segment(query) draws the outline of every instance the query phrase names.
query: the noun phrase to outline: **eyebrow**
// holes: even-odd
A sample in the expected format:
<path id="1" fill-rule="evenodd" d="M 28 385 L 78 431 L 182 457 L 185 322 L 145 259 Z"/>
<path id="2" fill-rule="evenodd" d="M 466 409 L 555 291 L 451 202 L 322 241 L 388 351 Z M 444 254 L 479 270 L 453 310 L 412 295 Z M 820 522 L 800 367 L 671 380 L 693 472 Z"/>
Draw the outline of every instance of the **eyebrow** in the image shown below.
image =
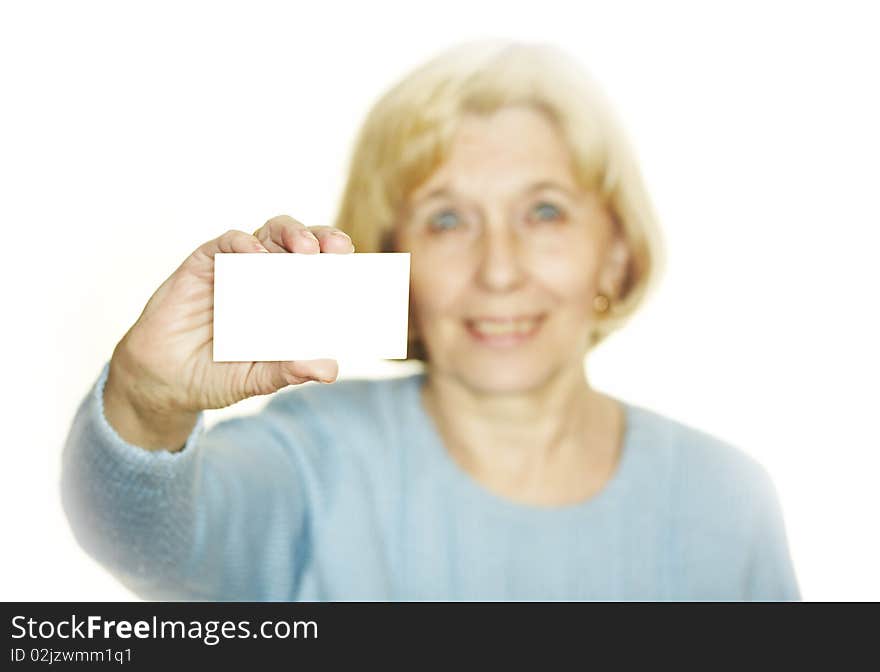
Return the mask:
<path id="1" fill-rule="evenodd" d="M 550 189 L 559 191 L 574 199 L 576 197 L 572 190 L 560 183 L 550 180 L 542 180 L 533 183 L 521 190 L 520 193 L 526 195 L 535 193 L 539 191 Z M 422 203 L 439 198 L 451 197 L 455 192 L 447 187 L 438 187 L 413 201 L 413 204 Z"/>
<path id="2" fill-rule="evenodd" d="M 573 190 L 560 183 L 550 180 L 545 180 L 534 183 L 529 187 L 525 189 L 523 193 L 529 194 L 544 190 L 555 190 L 560 191 L 572 198 L 577 198 Z"/>

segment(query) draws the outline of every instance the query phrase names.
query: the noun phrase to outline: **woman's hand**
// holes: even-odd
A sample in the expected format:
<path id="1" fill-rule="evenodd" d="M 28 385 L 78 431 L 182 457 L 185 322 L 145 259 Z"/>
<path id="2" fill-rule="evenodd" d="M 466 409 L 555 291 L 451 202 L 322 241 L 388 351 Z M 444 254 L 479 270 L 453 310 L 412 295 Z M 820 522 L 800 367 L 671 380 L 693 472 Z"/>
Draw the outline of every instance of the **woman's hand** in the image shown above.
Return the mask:
<path id="1" fill-rule="evenodd" d="M 213 362 L 213 299 L 214 255 L 218 253 L 352 253 L 354 248 L 348 234 L 327 225 L 308 227 L 288 216 L 278 216 L 268 221 L 252 235 L 234 229 L 198 247 L 154 293 L 138 319 L 114 349 L 104 393 L 105 415 L 124 440 L 145 448 L 179 450 L 194 426 L 199 411 L 225 407 L 249 397 L 272 393 L 283 387 L 313 380 L 332 383 L 338 375 L 338 363 L 332 359 L 267 362 Z M 296 310 L 295 305 L 284 296 L 278 295 L 279 310 Z"/>

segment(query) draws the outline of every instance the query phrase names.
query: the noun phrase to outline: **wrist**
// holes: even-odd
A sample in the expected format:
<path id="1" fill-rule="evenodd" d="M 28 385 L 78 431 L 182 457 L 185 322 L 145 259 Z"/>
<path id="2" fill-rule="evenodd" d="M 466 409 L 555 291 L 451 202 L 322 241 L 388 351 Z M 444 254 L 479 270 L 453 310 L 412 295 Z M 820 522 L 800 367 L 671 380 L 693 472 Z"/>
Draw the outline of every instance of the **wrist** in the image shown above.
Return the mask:
<path id="1" fill-rule="evenodd" d="M 107 420 L 124 441 L 149 450 L 168 450 L 174 452 L 181 450 L 198 419 L 198 411 L 179 409 L 153 390 L 146 372 L 140 370 L 135 361 L 126 350 L 124 338 L 113 352 L 103 392 L 104 413 Z"/>

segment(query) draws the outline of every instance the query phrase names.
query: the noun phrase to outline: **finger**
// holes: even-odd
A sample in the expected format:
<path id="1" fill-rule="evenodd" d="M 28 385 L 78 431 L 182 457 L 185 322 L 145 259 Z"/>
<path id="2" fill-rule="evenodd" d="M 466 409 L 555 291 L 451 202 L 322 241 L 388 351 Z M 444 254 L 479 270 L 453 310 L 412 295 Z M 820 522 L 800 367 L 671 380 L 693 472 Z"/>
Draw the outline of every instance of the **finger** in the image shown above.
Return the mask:
<path id="1" fill-rule="evenodd" d="M 291 251 L 284 246 L 281 238 L 276 242 L 272 237 L 273 233 L 271 229 L 274 218 L 269 220 L 255 231 L 253 235 L 259 239 L 266 247 L 269 251 L 274 253 Z"/>
<path id="2" fill-rule="evenodd" d="M 268 252 L 264 245 L 254 236 L 238 230 L 229 230 L 217 238 L 205 243 L 194 252 L 192 256 L 212 259 L 216 253 L 245 253 Z"/>
<path id="3" fill-rule="evenodd" d="M 268 251 L 256 237 L 239 230 L 231 229 L 216 239 L 217 245 L 216 252 L 230 253 L 268 252 Z"/>
<path id="4" fill-rule="evenodd" d="M 269 394 L 289 385 L 301 384 L 310 381 L 315 381 L 325 383 L 331 383 L 335 381 L 338 375 L 338 363 L 332 359 L 282 361 L 272 362 L 255 362 L 249 376 L 247 395 Z"/>
<path id="5" fill-rule="evenodd" d="M 254 234 L 262 241 L 270 241 L 282 251 L 312 254 L 320 252 L 320 246 L 316 237 L 306 228 L 304 224 L 286 215 L 280 215 L 269 220 L 259 229 Z"/>
<path id="6" fill-rule="evenodd" d="M 289 251 L 282 246 L 278 244 L 270 238 L 269 239 L 268 233 L 264 233 L 263 236 L 256 235 L 258 239 L 259 239 L 269 252 L 276 253 L 286 253 Z"/>
<path id="7" fill-rule="evenodd" d="M 320 251 L 324 253 L 350 253 L 354 252 L 354 246 L 349 235 L 340 229 L 329 226 L 312 226 L 307 229 L 312 232 L 319 241 Z"/>
<path id="8" fill-rule="evenodd" d="M 323 359 L 301 360 L 290 361 L 281 363 L 286 375 L 298 378 L 303 377 L 319 380 L 323 382 L 333 382 L 338 376 L 338 364 L 337 360 L 330 358 Z"/>

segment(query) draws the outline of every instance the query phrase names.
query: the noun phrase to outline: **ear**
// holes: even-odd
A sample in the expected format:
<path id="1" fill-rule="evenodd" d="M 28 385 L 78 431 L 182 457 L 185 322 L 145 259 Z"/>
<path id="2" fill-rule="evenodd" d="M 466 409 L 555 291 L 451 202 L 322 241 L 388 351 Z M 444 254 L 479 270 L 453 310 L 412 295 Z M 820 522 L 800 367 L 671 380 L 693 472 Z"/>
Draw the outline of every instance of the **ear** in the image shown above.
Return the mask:
<path id="1" fill-rule="evenodd" d="M 598 290 L 607 295 L 612 302 L 619 298 L 624 289 L 624 284 L 626 280 L 630 258 L 629 246 L 620 234 L 615 233 L 609 244 L 599 272 L 598 283 Z"/>

